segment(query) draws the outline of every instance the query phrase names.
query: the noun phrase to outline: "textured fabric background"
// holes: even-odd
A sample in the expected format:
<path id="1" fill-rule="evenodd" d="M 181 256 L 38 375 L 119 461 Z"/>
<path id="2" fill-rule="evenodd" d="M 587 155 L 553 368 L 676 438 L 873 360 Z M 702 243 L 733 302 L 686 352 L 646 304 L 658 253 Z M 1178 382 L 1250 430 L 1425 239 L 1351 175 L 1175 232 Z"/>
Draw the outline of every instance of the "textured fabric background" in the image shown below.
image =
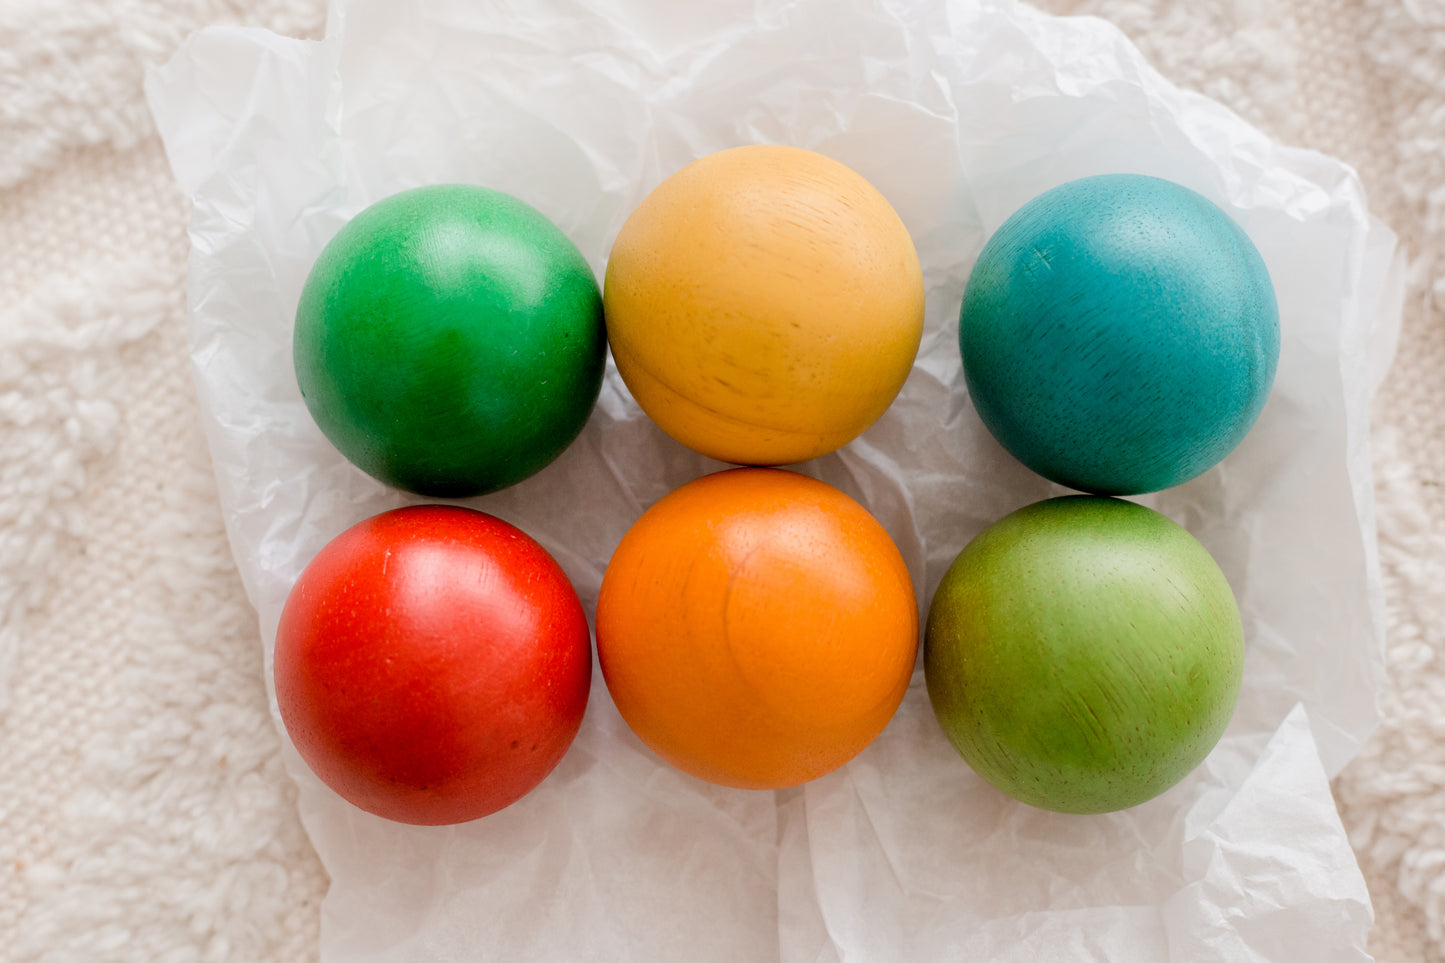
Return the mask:
<path id="1" fill-rule="evenodd" d="M 314 959 L 326 878 L 301 830 L 267 710 L 256 622 L 235 574 L 201 437 L 185 351 L 184 285 L 187 205 L 173 184 L 140 91 L 146 65 L 164 61 L 192 28 L 241 22 L 299 36 L 318 36 L 325 16 L 320 0 L 0 0 L 0 960 L 301 961 Z M 1392 680 L 1380 731 L 1335 787 L 1376 904 L 1373 950 L 1386 963 L 1445 960 L 1445 407 L 1439 400 L 1445 338 L 1445 0 L 1042 0 L 1051 13 L 1100 15 L 1120 25 L 1168 77 L 1226 103 L 1280 140 L 1335 154 L 1360 171 L 1375 211 L 1397 230 L 1410 256 L 1406 318 L 1398 360 L 1377 401 L 1375 455 Z"/>

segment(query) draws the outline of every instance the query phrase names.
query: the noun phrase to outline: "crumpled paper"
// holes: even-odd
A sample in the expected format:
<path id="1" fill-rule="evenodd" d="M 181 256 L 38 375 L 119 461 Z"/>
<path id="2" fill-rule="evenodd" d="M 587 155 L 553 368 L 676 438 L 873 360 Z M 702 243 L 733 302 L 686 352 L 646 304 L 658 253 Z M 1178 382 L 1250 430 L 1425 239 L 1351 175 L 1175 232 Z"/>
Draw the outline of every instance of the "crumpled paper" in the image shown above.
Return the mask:
<path id="1" fill-rule="evenodd" d="M 193 200 L 189 286 L 191 356 L 229 534 L 245 586 L 260 615 L 268 679 L 276 622 L 290 584 L 325 541 L 365 516 L 412 501 L 351 468 L 314 427 L 293 380 L 289 340 L 301 283 L 324 242 L 368 203 L 417 184 L 463 180 L 507 191 L 538 207 L 574 239 L 601 279 L 609 246 L 629 212 L 663 177 L 706 152 L 770 141 L 817 149 L 857 169 L 890 199 L 915 237 L 927 286 L 926 334 L 912 375 L 886 416 L 846 449 L 798 467 L 861 500 L 892 533 L 912 571 L 923 611 L 947 565 L 973 535 L 1012 509 L 1063 491 L 1021 468 L 987 435 L 965 395 L 955 336 L 967 272 L 988 234 L 1028 198 L 1071 178 L 1119 170 L 1169 177 L 1221 203 L 1261 248 L 1277 288 L 1284 345 L 1273 395 L 1251 436 L 1222 465 L 1180 488 L 1139 499 L 1189 527 L 1218 559 L 1241 601 L 1248 647 L 1243 695 L 1227 737 L 1190 779 L 1130 812 L 1091 817 L 1053 815 L 1011 801 L 980 781 L 954 754 L 931 716 L 920 670 L 890 727 L 851 764 L 802 788 L 759 793 L 709 786 L 666 767 L 630 734 L 596 675 L 583 730 L 560 768 L 527 798 L 488 819 L 446 829 L 397 826 L 355 810 L 324 789 L 286 743 L 305 825 L 333 880 L 322 913 L 323 960 L 1138 961 L 1363 961 L 1372 910 L 1327 785 L 1373 728 L 1383 675 L 1381 590 L 1373 547 L 1367 403 L 1400 323 L 1393 236 L 1370 216 L 1353 172 L 1327 156 L 1278 146 L 1217 104 L 1165 83 L 1116 29 L 1093 19 L 1053 19 L 1008 0 L 754 0 L 578 0 L 338 1 L 318 44 L 238 28 L 201 31 L 148 80 L 147 91 L 178 181 Z M 607 558 L 633 520 L 668 490 L 721 466 L 681 448 L 645 419 L 610 366 L 599 403 L 582 436 L 555 464 L 514 488 L 468 502 L 520 525 L 559 558 L 591 615 Z"/>

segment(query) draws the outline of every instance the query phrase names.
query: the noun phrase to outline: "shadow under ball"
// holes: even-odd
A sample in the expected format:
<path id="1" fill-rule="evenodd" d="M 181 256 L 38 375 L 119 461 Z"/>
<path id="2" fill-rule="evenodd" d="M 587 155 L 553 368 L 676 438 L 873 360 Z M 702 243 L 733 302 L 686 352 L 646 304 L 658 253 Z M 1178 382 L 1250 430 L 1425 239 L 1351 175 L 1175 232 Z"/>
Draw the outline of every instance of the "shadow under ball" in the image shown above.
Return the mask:
<path id="1" fill-rule="evenodd" d="M 431 497 L 465 497 L 499 490 L 532 475 L 554 460 L 580 433 L 599 394 L 606 353 L 600 291 L 589 266 L 573 243 L 537 210 L 507 194 L 473 185 L 426 186 L 390 196 L 362 211 L 327 244 L 309 274 L 298 305 L 293 347 L 297 381 L 309 410 L 328 439 L 356 466 L 391 486 Z"/>
<path id="2" fill-rule="evenodd" d="M 1007 450 L 1032 470 L 1056 482 L 1088 493 L 1127 495 L 1161 490 L 1190 480 L 1219 462 L 1243 440 L 1265 404 L 1276 370 L 1280 338 L 1276 299 L 1264 261 L 1243 230 L 1210 200 L 1171 181 L 1119 173 L 1074 180 L 1038 196 L 1012 215 L 989 240 L 971 272 L 961 311 L 959 339 L 968 391 L 984 424 Z"/>

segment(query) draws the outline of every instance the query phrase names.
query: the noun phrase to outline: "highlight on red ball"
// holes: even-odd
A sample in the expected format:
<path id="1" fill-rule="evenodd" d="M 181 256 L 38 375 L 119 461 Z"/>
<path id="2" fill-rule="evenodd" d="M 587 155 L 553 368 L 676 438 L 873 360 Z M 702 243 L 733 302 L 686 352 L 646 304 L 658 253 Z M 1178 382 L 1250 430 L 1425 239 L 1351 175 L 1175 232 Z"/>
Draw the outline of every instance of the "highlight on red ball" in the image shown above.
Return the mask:
<path id="1" fill-rule="evenodd" d="M 355 525 L 329 542 L 304 570 L 288 597 L 279 623 L 274 662 L 276 695 L 283 723 L 303 759 L 323 782 L 354 806 L 390 820 L 421 826 L 468 822 L 505 808 L 535 788 L 560 763 L 580 728 L 588 697 L 592 667 L 589 628 L 577 593 L 555 559 L 517 527 L 482 512 L 456 506 L 420 505 L 384 512 Z"/>

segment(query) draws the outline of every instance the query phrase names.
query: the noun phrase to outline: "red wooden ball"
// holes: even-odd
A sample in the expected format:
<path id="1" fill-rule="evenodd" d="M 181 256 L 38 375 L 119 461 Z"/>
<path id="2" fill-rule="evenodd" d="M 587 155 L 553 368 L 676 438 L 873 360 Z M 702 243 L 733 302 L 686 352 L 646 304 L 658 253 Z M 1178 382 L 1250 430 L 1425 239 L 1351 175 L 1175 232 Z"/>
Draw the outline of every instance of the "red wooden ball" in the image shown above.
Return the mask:
<path id="1" fill-rule="evenodd" d="M 438 825 L 475 820 L 508 806 L 539 784 L 561 760 L 578 732 L 588 697 L 591 674 L 590 636 L 583 608 L 565 573 L 544 549 L 519 529 L 490 515 L 460 507 L 427 505 L 392 510 L 361 522 L 334 538 L 307 566 L 290 593 L 279 623 L 274 662 L 276 695 L 283 722 L 299 752 L 320 779 L 349 802 L 375 815 L 404 823 Z"/>

